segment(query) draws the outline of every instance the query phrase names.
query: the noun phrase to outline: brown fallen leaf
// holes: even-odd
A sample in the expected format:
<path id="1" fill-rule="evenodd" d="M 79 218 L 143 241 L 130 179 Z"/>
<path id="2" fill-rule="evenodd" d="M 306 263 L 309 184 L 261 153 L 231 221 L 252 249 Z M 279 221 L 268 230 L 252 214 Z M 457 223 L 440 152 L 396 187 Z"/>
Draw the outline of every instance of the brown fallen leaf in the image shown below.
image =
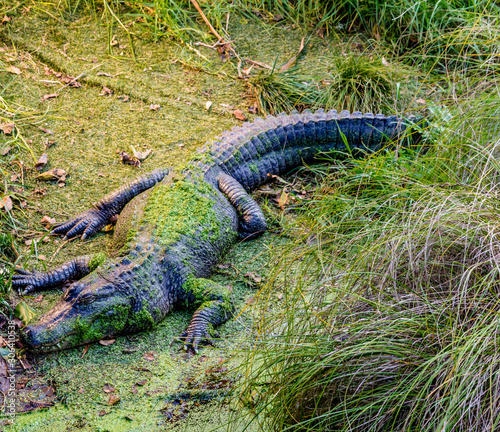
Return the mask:
<path id="1" fill-rule="evenodd" d="M 11 211 L 13 207 L 12 199 L 7 195 L 8 196 L 4 196 L 0 202 L 0 209 L 3 208 L 4 208 L 9 211 Z"/>
<path id="2" fill-rule="evenodd" d="M 8 72 L 18 75 L 22 73 L 21 69 L 18 68 L 14 66 L 10 66 L 5 69 Z"/>
<path id="3" fill-rule="evenodd" d="M 102 86 L 103 88 L 100 94 L 98 94 L 102 96 L 109 95 L 111 96 L 113 93 L 113 91 L 105 86 L 104 85 Z"/>
<path id="4" fill-rule="evenodd" d="M 243 275 L 245 276 L 243 277 L 247 278 L 247 284 L 254 286 L 259 285 L 262 281 L 262 277 L 253 273 L 250 272 Z"/>
<path id="5" fill-rule="evenodd" d="M 47 163 L 48 161 L 48 155 L 45 153 L 43 153 L 40 157 L 35 165 L 35 168 L 40 171 Z"/>
<path id="6" fill-rule="evenodd" d="M 147 382 L 147 379 L 142 380 L 135 383 L 140 386 L 144 386 Z"/>
<path id="7" fill-rule="evenodd" d="M 46 228 L 48 228 L 56 223 L 56 219 L 48 216 L 44 216 L 41 220 L 40 222 L 46 225 Z"/>
<path id="8" fill-rule="evenodd" d="M 109 413 L 104 410 L 102 410 L 98 412 L 98 415 L 101 417 L 106 415 L 109 414 Z"/>
<path id="9" fill-rule="evenodd" d="M 285 210 L 285 208 L 288 202 L 289 194 L 285 192 L 282 192 L 277 199 L 277 202 L 281 210 Z"/>
<path id="10" fill-rule="evenodd" d="M 46 128 L 40 127 L 39 129 L 43 131 L 44 133 L 52 135 L 55 133 L 51 130 Z"/>
<path id="11" fill-rule="evenodd" d="M 42 261 L 46 261 L 46 256 L 44 255 L 40 255 L 39 254 L 38 259 Z"/>
<path id="12" fill-rule="evenodd" d="M 67 174 L 65 170 L 61 169 L 54 168 L 52 169 L 47 171 L 40 174 L 36 177 L 37 180 L 46 181 L 56 180 L 61 181 L 65 181 Z M 40 193 L 40 190 L 35 190 L 35 193 Z M 42 190 L 45 195 L 46 191 Z"/>
<path id="13" fill-rule="evenodd" d="M 12 18 L 6 15 L 4 15 L 4 17 L 2 19 L 1 23 L 3 24 L 7 22 L 9 22 L 13 19 Z"/>
<path id="14" fill-rule="evenodd" d="M 6 147 L 1 150 L 0 151 L 0 155 L 4 156 L 8 154 L 12 148 L 13 147 Z"/>
<path id="15" fill-rule="evenodd" d="M 418 103 L 424 105 L 426 104 L 426 101 L 424 99 L 420 98 L 418 98 L 417 100 L 416 98 L 416 103 Z"/>
<path id="16" fill-rule="evenodd" d="M 158 110 L 160 107 L 160 105 L 156 104 L 151 104 L 149 107 L 149 109 L 154 111 L 158 111 Z"/>
<path id="17" fill-rule="evenodd" d="M 43 296 L 44 295 L 40 294 L 34 299 L 33 300 L 33 301 L 38 303 L 42 302 L 43 298 Z"/>
<path id="18" fill-rule="evenodd" d="M 0 130 L 2 130 L 4 134 L 6 134 L 7 135 L 12 133 L 15 125 L 12 123 L 2 123 L 4 124 L 0 124 Z"/>
<path id="19" fill-rule="evenodd" d="M 157 353 L 153 351 L 150 351 L 144 354 L 144 356 L 145 360 L 150 361 L 151 361 L 155 360 L 155 356 Z"/>
<path id="20" fill-rule="evenodd" d="M 59 96 L 57 93 L 52 93 L 54 94 L 47 94 L 42 97 L 42 102 L 43 102 L 49 99 L 55 98 Z"/>
<path id="21" fill-rule="evenodd" d="M 116 390 L 113 386 L 108 383 L 107 382 L 103 388 L 103 391 L 106 393 L 112 393 L 116 391 Z"/>
<path id="22" fill-rule="evenodd" d="M 137 387 L 135 386 L 137 385 L 133 385 L 131 389 L 131 393 L 136 394 L 138 391 Z"/>
<path id="23" fill-rule="evenodd" d="M 113 344 L 116 340 L 117 339 L 101 339 L 103 340 L 99 340 L 99 344 L 103 346 L 109 346 Z"/>
<path id="24" fill-rule="evenodd" d="M 248 120 L 247 119 L 245 115 L 242 110 L 238 109 L 234 111 L 233 114 L 237 119 L 244 121 Z"/>
<path id="25" fill-rule="evenodd" d="M 121 399 L 119 395 L 111 394 L 110 395 L 108 401 L 108 405 L 109 405 L 113 406 L 117 404 L 120 400 Z"/>
<path id="26" fill-rule="evenodd" d="M 131 147 L 134 157 L 141 161 L 146 159 L 152 152 L 153 151 L 149 149 L 142 152 L 137 151 L 132 145 Z"/>
<path id="27" fill-rule="evenodd" d="M 78 393 L 83 394 L 84 392 L 84 390 L 82 386 L 78 391 Z"/>
<path id="28" fill-rule="evenodd" d="M 124 151 L 117 151 L 118 155 L 119 153 L 120 158 L 123 163 L 129 164 L 137 168 L 138 167 L 140 167 L 140 160 L 136 158 L 133 155 L 132 157 L 127 153 Z"/>

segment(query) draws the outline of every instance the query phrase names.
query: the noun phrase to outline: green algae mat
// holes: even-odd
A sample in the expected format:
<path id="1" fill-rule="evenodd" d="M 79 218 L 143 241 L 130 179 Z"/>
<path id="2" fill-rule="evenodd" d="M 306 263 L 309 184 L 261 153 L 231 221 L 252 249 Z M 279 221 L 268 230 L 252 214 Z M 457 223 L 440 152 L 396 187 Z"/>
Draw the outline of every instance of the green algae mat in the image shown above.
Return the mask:
<path id="1" fill-rule="evenodd" d="M 107 250 L 113 232 L 104 232 L 87 241 L 63 241 L 47 234 L 51 219 L 62 221 L 87 208 L 105 194 L 134 178 L 157 167 L 171 166 L 184 161 L 192 151 L 221 132 L 241 123 L 241 114 L 233 114 L 238 110 L 251 120 L 248 108 L 254 104 L 248 97 L 244 81 L 236 79 L 217 53 L 209 49 L 193 53 L 180 44 L 165 40 L 156 43 L 140 38 L 135 41 L 135 62 L 132 58 L 128 39 L 117 28 L 113 46 L 109 47 L 107 29 L 88 17 L 65 23 L 48 13 L 32 13 L 28 11 L 0 29 L 0 77 L 5 92 L 1 97 L 13 110 L 25 110 L 29 118 L 22 129 L 24 146 L 10 148 L 0 156 L 9 176 L 23 187 L 11 193 L 27 198 L 13 212 L 27 228 L 17 231 L 17 243 L 24 256 L 17 264 L 43 270 L 90 251 Z M 14 423 L 4 416 L 0 421 L 4 431 L 111 431 L 202 430 L 227 429 L 227 422 L 243 408 L 227 401 L 227 397 L 237 377 L 230 370 L 238 361 L 237 348 L 252 329 L 251 316 L 244 312 L 220 328 L 221 337 L 215 347 L 206 347 L 196 356 L 183 352 L 175 339 L 187 326 L 192 312 L 174 312 L 153 331 L 38 357 L 23 356 L 16 373 L 18 398 Z M 265 274 L 269 264 L 269 250 L 278 247 L 281 240 L 271 231 L 258 240 L 236 245 L 219 267 L 212 279 L 232 287 L 233 301 L 239 310 L 252 299 L 256 279 Z M 236 34 L 240 51 L 261 61 L 275 62 L 279 51 L 282 62 L 294 55 L 301 41 L 301 33 L 277 28 L 265 30 L 245 21 Z M 35 295 L 22 299 L 12 292 L 9 302 L 14 305 L 22 301 L 36 314 L 42 314 L 50 308 L 61 294 L 60 290 Z M 41 172 L 64 172 L 50 181 L 37 180 L 36 160 Z M 133 153 L 148 157 L 138 163 L 124 164 Z M 189 64 L 189 58 L 206 62 L 206 69 L 198 69 Z M 322 45 L 310 43 L 311 53 L 323 50 Z M 313 56 L 304 60 L 315 62 Z"/>

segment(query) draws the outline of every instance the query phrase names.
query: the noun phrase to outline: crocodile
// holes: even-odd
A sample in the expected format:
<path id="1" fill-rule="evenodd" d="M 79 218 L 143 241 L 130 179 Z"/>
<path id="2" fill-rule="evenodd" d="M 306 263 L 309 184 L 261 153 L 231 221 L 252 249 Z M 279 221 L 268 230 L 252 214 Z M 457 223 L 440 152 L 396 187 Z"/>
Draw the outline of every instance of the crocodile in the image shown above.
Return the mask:
<path id="1" fill-rule="evenodd" d="M 260 207 L 249 194 L 273 175 L 278 175 L 313 159 L 321 152 L 373 152 L 397 141 L 416 118 L 391 116 L 319 110 L 258 118 L 254 121 L 225 132 L 196 151 L 189 160 L 174 168 L 157 169 L 107 195 L 92 207 L 64 223 L 55 225 L 53 232 L 67 239 L 80 235 L 82 239 L 90 237 L 107 225 L 112 217 L 119 215 L 114 234 L 114 254 L 96 253 L 92 255 L 77 257 L 50 271 L 40 272 L 20 269 L 12 279 L 12 286 L 24 294 L 57 287 L 73 280 L 57 304 L 47 313 L 21 330 L 24 343 L 34 352 L 45 352 L 68 348 L 119 335 L 149 330 L 164 319 L 169 312 L 178 307 L 189 307 L 196 309 L 186 330 L 180 337 L 185 350 L 197 352 L 202 343 L 210 343 L 216 327 L 229 319 L 234 311 L 230 296 L 230 287 L 224 287 L 208 279 L 211 271 L 235 242 L 256 237 L 267 229 L 266 219 Z"/>

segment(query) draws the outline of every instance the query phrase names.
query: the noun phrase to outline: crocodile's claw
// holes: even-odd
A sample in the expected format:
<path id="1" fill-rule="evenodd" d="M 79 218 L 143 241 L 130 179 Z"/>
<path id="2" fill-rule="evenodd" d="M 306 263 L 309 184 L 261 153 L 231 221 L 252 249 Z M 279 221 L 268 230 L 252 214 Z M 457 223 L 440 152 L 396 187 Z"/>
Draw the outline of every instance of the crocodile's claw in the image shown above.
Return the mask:
<path id="1" fill-rule="evenodd" d="M 43 288 L 43 278 L 42 273 L 35 271 L 31 272 L 23 269 L 14 269 L 18 274 L 12 275 L 12 285 L 20 294 L 25 295 L 38 289 L 39 288 Z"/>
<path id="2" fill-rule="evenodd" d="M 107 225 L 110 217 L 107 212 L 96 208 L 92 208 L 79 214 L 69 221 L 56 225 L 52 231 L 55 234 L 64 234 L 64 240 L 68 239 L 81 234 L 82 241 L 100 231 L 99 230 Z"/>
<path id="3" fill-rule="evenodd" d="M 201 343 L 205 343 L 214 346 L 215 344 L 208 330 L 207 326 L 202 325 L 198 326 L 194 326 L 190 325 L 186 331 L 181 334 L 178 338 L 184 342 L 183 349 L 187 352 L 192 351 L 196 354 L 198 354 L 198 348 Z M 219 333 L 213 332 L 213 337 L 220 338 Z"/>

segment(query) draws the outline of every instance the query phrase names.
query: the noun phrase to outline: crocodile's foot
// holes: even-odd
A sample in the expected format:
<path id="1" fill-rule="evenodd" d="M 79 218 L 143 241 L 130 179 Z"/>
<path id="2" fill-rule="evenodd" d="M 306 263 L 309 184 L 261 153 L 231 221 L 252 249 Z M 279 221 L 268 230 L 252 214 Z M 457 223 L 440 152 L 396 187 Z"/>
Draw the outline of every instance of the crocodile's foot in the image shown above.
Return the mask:
<path id="1" fill-rule="evenodd" d="M 81 213 L 69 221 L 56 225 L 52 231 L 55 234 L 64 234 L 64 240 L 80 235 L 82 235 L 82 240 L 92 236 L 108 224 L 110 216 L 107 211 L 100 210 L 96 208 L 92 208 Z"/>
<path id="2" fill-rule="evenodd" d="M 22 269 L 17 269 L 16 267 L 15 271 L 19 274 L 12 275 L 12 287 L 17 290 L 20 295 L 26 295 L 36 290 L 40 286 L 42 285 L 42 273 L 35 271 L 29 271 Z"/>
<path id="3" fill-rule="evenodd" d="M 183 348 L 185 352 L 193 352 L 198 355 L 198 349 L 201 343 L 208 344 L 214 346 L 215 344 L 213 337 L 220 338 L 220 335 L 214 331 L 210 334 L 207 324 L 203 325 L 201 322 L 200 325 L 195 325 L 191 324 L 186 331 L 177 337 L 183 344 Z"/>

